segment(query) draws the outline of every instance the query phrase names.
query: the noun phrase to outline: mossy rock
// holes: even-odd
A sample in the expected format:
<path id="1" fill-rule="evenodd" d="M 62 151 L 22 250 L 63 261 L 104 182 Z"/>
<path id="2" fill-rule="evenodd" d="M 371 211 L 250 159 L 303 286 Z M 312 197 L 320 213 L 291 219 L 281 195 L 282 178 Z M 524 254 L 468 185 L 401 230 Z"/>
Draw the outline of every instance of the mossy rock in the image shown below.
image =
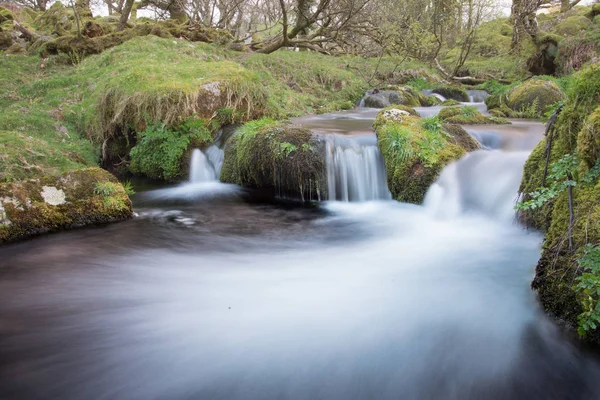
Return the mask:
<path id="1" fill-rule="evenodd" d="M 434 106 L 442 104 L 442 102 L 438 97 L 431 95 L 429 96 L 427 96 L 426 99 L 427 104 L 424 104 L 424 106 Z"/>
<path id="2" fill-rule="evenodd" d="M 443 124 L 443 129 L 449 136 L 448 141 L 459 146 L 468 152 L 474 151 L 480 149 L 481 149 L 481 144 L 472 136 L 460 125 L 456 124 L 447 123 Z"/>
<path id="3" fill-rule="evenodd" d="M 600 157 L 600 106 L 589 116 L 578 135 L 577 144 L 577 150 L 581 160 L 586 169 L 591 169 Z"/>
<path id="4" fill-rule="evenodd" d="M 0 243 L 13 241 L 44 233 L 90 225 L 101 224 L 123 220 L 132 217 L 131 202 L 125 190 L 115 177 L 108 172 L 99 168 L 87 168 L 64 174 L 57 177 L 49 177 L 32 180 L 0 183 Z"/>
<path id="5" fill-rule="evenodd" d="M 427 98 L 415 88 L 408 86 L 395 88 L 394 90 L 383 90 L 375 89 L 368 92 L 364 100 L 364 104 L 366 107 L 377 108 L 384 108 L 393 105 L 404 105 L 414 107 L 429 104 Z"/>
<path id="6" fill-rule="evenodd" d="M 537 290 L 543 308 L 568 326 L 573 328 L 577 326 L 577 317 L 582 311 L 583 299 L 579 297 L 574 288 L 575 280 L 582 272 L 577 262 L 587 243 L 600 244 L 600 185 L 597 178 L 591 185 L 578 184 L 573 188 L 574 224 L 572 231 L 573 249 L 568 248 L 568 233 L 569 217 L 568 196 L 565 190 L 556 198 L 533 210 L 521 212 L 520 219 L 528 225 L 545 232 L 542 255 L 536 268 L 536 274 L 532 287 Z M 573 75 L 562 109 L 556 120 L 553 133 L 548 162 L 550 173 L 553 164 L 567 155 L 576 154 L 581 161 L 577 175 L 581 176 L 600 160 L 600 144 L 598 139 L 600 87 L 600 65 L 591 65 Z M 520 190 L 524 201 L 531 200 L 531 193 L 541 188 L 546 160 L 546 137 L 535 148 L 525 164 Z M 598 329 L 588 335 L 587 339 L 598 342 L 600 338 Z M 551 178 L 547 177 L 547 186 Z"/>
<path id="7" fill-rule="evenodd" d="M 276 122 L 268 119 L 264 119 L 246 123 L 230 138 L 225 147 L 225 155 L 220 180 L 224 182 L 237 184 L 249 188 L 265 190 L 276 196 L 301 201 L 319 200 L 327 197 L 327 178 L 325 160 L 325 144 L 323 140 L 313 135 L 310 130 L 293 125 Z"/>
<path id="8" fill-rule="evenodd" d="M 0 7 L 0 24 L 4 24 L 3 23 L 8 21 L 12 21 L 15 19 L 13 13 L 9 10 L 3 7 Z"/>
<path id="9" fill-rule="evenodd" d="M 555 34 L 568 37 L 577 35 L 584 31 L 592 25 L 592 21 L 588 18 L 584 16 L 578 15 L 568 17 L 566 20 L 565 20 L 557 25 L 554 29 Z"/>
<path id="10" fill-rule="evenodd" d="M 460 102 L 453 99 L 448 99 L 442 102 L 441 101 L 441 105 L 445 107 L 448 106 L 457 106 L 461 104 Z"/>
<path id="11" fill-rule="evenodd" d="M 516 112 L 524 113 L 531 117 L 539 117 L 543 116 L 548 106 L 556 103 L 563 99 L 564 95 L 556 83 L 548 80 L 536 79 L 531 79 L 511 89 L 507 96 L 506 105 L 512 110 Z"/>
<path id="12" fill-rule="evenodd" d="M 475 107 L 467 106 L 451 106 L 441 109 L 438 115 L 438 118 L 447 123 L 467 125 L 492 124 L 506 124 L 511 123 L 505 119 L 493 116 L 491 117 L 485 116 L 478 111 Z"/>
<path id="13" fill-rule="evenodd" d="M 441 95 L 447 99 L 451 99 L 455 100 L 459 102 L 468 102 L 470 98 L 466 90 L 461 87 L 457 86 L 449 85 L 444 85 L 436 88 L 431 92 Z"/>
<path id="14" fill-rule="evenodd" d="M 378 139 L 378 144 L 386 165 L 388 187 L 394 199 L 404 202 L 421 204 L 428 189 L 434 182 L 447 164 L 462 157 L 467 151 L 460 145 L 465 138 L 462 133 L 450 128 L 456 135 L 445 133 L 442 128 L 435 131 L 429 131 L 424 128 L 423 119 L 409 114 L 405 111 L 392 108 L 380 111 L 374 124 Z"/>
<path id="15" fill-rule="evenodd" d="M 597 3 L 593 4 L 591 9 L 590 16 L 593 18 L 599 15 L 600 15 L 600 3 Z"/>
<path id="16" fill-rule="evenodd" d="M 508 117 L 505 112 L 500 109 L 497 108 L 497 109 L 488 110 L 488 113 L 494 117 L 502 118 L 506 118 Z"/>
<path id="17" fill-rule="evenodd" d="M 72 9 L 64 7 L 62 3 L 58 1 L 35 19 L 34 26 L 37 31 L 60 36 L 70 34 L 71 30 L 75 28 L 75 19 Z"/>

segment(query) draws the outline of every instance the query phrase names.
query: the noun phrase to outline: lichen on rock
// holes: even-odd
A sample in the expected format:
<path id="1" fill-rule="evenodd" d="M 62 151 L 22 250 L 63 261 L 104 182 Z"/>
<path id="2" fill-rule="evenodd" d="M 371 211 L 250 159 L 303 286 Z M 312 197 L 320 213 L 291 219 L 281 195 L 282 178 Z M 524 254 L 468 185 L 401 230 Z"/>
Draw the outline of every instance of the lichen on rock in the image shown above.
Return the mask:
<path id="1" fill-rule="evenodd" d="M 89 168 L 75 171 L 56 177 L 46 177 L 38 179 L 0 183 L 0 243 L 13 241 L 44 233 L 84 226 L 119 221 L 132 217 L 131 202 L 125 190 L 112 174 L 99 168 Z"/>

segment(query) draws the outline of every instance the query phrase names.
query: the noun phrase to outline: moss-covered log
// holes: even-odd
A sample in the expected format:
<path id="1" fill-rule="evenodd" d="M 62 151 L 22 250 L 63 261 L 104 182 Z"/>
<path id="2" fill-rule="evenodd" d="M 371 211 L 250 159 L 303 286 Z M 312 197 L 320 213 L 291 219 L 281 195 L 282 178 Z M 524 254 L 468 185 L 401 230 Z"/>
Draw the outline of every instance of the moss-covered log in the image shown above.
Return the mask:
<path id="1" fill-rule="evenodd" d="M 101 224 L 123 220 L 132 217 L 131 202 L 123 186 L 108 172 L 98 168 L 87 168 L 64 174 L 60 176 L 13 182 L 0 184 L 0 243 L 13 241 L 39 234 L 90 225 Z"/>

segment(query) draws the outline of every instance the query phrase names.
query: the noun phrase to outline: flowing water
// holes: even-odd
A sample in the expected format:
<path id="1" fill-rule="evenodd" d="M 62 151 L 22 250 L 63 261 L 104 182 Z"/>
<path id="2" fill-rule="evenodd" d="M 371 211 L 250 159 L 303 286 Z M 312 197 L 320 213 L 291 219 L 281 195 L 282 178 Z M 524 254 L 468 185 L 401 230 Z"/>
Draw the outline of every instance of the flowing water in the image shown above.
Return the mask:
<path id="1" fill-rule="evenodd" d="M 55 234 L 0 248 L 0 399 L 563 399 L 597 399 L 600 395 L 600 367 L 596 358 L 573 343 L 543 315 L 529 286 L 540 251 L 541 235 L 522 229 L 511 221 L 510 211 L 524 158 L 532 146 L 521 137 L 532 133 L 518 124 L 484 128 L 501 137 L 496 150 L 476 152 L 446 168 L 421 207 L 389 201 L 327 202 L 311 209 L 255 202 L 250 191 L 208 180 L 142 192 L 133 197 L 137 218 L 122 223 Z M 367 152 L 372 145 L 365 110 L 303 119 L 304 124 L 333 137 L 333 149 L 346 138 L 353 153 L 340 155 L 350 170 L 378 157 Z M 215 167 L 207 151 L 192 162 L 192 168 Z"/>

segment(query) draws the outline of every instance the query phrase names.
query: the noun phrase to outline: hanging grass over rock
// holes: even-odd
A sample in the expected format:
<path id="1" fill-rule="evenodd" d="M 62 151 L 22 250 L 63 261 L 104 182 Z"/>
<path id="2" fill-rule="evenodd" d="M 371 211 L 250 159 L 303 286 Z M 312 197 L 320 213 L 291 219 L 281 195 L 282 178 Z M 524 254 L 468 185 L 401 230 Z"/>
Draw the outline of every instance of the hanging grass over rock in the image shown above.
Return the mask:
<path id="1" fill-rule="evenodd" d="M 258 75 L 245 69 L 235 62 L 220 59 L 214 50 L 206 45 L 148 37 L 133 39 L 94 58 L 89 58 L 82 63 L 78 72 L 89 80 L 89 93 L 82 105 L 82 126 L 86 126 L 88 135 L 100 144 L 114 136 L 138 127 L 144 120 L 160 121 L 166 125 L 174 125 L 195 114 L 201 117 L 211 119 L 221 108 L 230 108 L 239 119 L 251 119 L 266 112 L 268 94 Z M 106 75 L 103 70 L 109 65 L 114 74 Z"/>
<path id="2" fill-rule="evenodd" d="M 249 122 L 242 126 L 228 142 L 225 148 L 225 156 L 220 178 L 222 182 L 234 183 L 246 187 L 267 190 L 272 194 L 284 198 L 290 198 L 303 201 L 317 200 L 326 197 L 326 187 L 325 146 L 323 141 L 313 136 L 310 130 L 296 126 L 277 122 L 271 119 L 266 118 L 260 120 Z"/>

